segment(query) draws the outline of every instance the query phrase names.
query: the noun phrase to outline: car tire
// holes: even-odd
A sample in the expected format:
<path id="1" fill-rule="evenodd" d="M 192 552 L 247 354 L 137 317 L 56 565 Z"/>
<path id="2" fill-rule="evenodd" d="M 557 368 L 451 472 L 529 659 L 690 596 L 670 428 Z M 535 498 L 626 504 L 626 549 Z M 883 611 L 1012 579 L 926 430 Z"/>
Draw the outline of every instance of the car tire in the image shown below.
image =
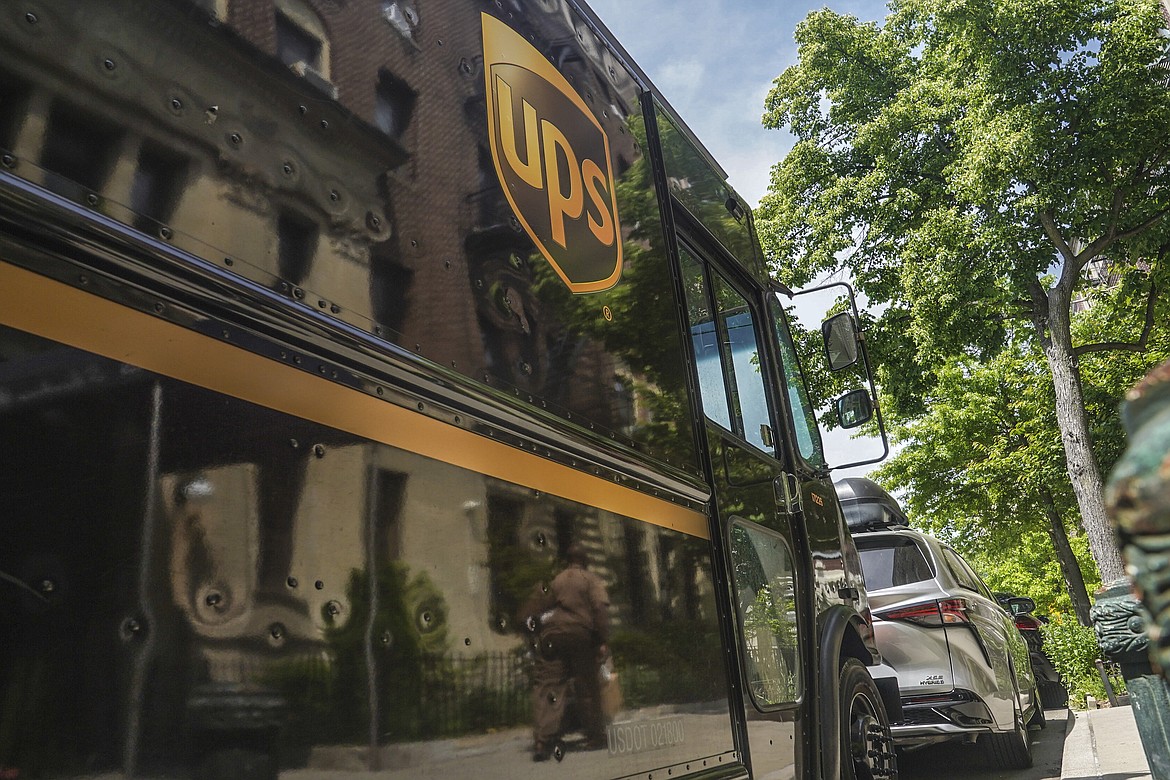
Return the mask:
<path id="1" fill-rule="evenodd" d="M 881 696 L 869 673 L 860 661 L 849 657 L 841 667 L 839 680 L 841 725 L 841 780 L 892 780 L 897 777 L 896 756 L 887 716 Z"/>
<path id="2" fill-rule="evenodd" d="M 1037 689 L 1034 693 L 1033 697 L 1034 705 L 1034 711 L 1032 716 L 1028 722 L 1029 729 L 1042 729 L 1046 728 L 1046 717 L 1045 708 L 1041 700 Z"/>
<path id="3" fill-rule="evenodd" d="M 1015 728 L 1012 732 L 986 734 L 980 737 L 979 743 L 985 743 L 986 754 L 992 764 L 998 769 L 1024 769 L 1032 766 L 1033 761 L 1028 731 L 1021 715 L 1018 711 L 1015 715 Z"/>
<path id="4" fill-rule="evenodd" d="M 1067 708 L 1069 695 L 1067 689 L 1059 682 L 1052 680 L 1038 679 L 1039 695 L 1042 706 L 1047 709 Z"/>

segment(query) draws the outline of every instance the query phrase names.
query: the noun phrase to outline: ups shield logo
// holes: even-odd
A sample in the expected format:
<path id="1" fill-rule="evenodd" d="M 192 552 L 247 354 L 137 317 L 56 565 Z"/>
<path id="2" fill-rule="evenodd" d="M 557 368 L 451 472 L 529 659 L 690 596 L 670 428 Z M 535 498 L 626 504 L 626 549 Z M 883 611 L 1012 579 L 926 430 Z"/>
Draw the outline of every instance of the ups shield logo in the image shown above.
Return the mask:
<path id="1" fill-rule="evenodd" d="M 523 227 L 566 285 L 576 294 L 605 290 L 617 284 L 622 270 L 622 249 L 608 139 L 598 121 L 568 81 L 537 50 L 505 24 L 487 14 L 482 14 L 487 107 L 491 152 L 497 174 L 507 198 Z"/>

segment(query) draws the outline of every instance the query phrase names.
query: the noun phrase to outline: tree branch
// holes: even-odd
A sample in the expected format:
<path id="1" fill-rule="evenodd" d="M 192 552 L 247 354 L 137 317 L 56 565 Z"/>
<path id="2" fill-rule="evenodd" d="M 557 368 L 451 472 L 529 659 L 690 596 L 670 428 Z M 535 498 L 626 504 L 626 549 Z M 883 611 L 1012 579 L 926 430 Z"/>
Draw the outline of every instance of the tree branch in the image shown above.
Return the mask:
<path id="1" fill-rule="evenodd" d="M 1045 232 L 1065 261 L 1066 265 L 1074 263 L 1076 259 L 1077 255 L 1063 237 L 1052 215 L 1049 211 L 1045 210 L 1038 213 L 1042 225 Z"/>
<path id="2" fill-rule="evenodd" d="M 1170 214 L 1170 206 L 1157 212 L 1143 223 L 1125 232 L 1121 233 L 1116 236 L 1116 240 L 1124 240 L 1134 236 L 1138 235 L 1152 227 L 1169 214 Z"/>
<path id="3" fill-rule="evenodd" d="M 1156 286 L 1152 281 L 1146 302 L 1145 321 L 1141 335 L 1137 342 L 1102 342 L 1077 346 L 1073 348 L 1073 354 L 1078 357 L 1084 354 L 1092 352 L 1117 351 L 1145 352 L 1154 322 L 1154 311 L 1157 298 Z"/>
<path id="4" fill-rule="evenodd" d="M 1128 239 L 1141 234 L 1151 228 L 1164 218 L 1170 213 L 1170 206 L 1158 211 L 1143 222 L 1123 232 L 1116 232 L 1116 225 L 1112 226 L 1107 234 L 1100 237 L 1087 246 L 1081 253 L 1077 255 L 1078 260 L 1084 258 L 1081 268 L 1090 260 L 1103 253 L 1114 243 Z"/>

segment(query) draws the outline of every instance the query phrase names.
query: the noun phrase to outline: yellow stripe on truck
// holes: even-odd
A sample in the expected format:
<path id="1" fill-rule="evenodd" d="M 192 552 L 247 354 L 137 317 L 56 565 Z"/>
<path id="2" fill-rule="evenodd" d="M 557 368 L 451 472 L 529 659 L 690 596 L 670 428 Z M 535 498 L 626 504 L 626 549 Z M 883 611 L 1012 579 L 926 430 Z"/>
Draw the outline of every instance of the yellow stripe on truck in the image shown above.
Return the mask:
<path id="1" fill-rule="evenodd" d="M 0 284 L 5 300 L 0 312 L 1 324 L 204 388 L 482 474 L 705 539 L 709 537 L 706 515 L 517 449 L 262 356 L 0 261 Z"/>

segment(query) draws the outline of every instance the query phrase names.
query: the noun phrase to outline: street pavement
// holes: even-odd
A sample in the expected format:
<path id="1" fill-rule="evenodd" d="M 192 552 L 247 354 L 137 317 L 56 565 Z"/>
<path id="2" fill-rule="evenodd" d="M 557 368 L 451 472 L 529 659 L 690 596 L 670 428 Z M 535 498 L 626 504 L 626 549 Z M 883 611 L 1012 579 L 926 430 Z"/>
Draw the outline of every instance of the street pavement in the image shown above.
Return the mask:
<path id="1" fill-rule="evenodd" d="M 1033 768 L 1022 770 L 1004 770 L 993 768 L 977 745 L 945 744 L 900 754 L 900 780 L 1152 780 L 1130 706 L 1076 712 L 1062 709 L 1046 710 L 1047 727 L 1032 731 Z M 530 760 L 530 735 L 522 728 L 509 735 L 512 749 L 482 755 L 468 739 L 452 740 L 450 744 L 427 745 L 427 749 L 440 751 L 449 777 L 474 777 L 480 780 L 520 780 L 525 777 L 547 778 L 551 769 Z M 390 780 L 414 776 L 419 765 L 377 772 L 315 769 L 281 772 L 282 780 L 352 780 L 356 777 Z M 594 775 L 597 769 L 590 754 L 571 754 L 555 768 L 562 775 L 579 771 Z M 434 756 L 416 756 L 425 766 Z M 497 749 L 503 733 L 490 740 Z"/>
<path id="2" fill-rule="evenodd" d="M 1153 780 L 1130 706 L 1082 711 L 1047 710 L 1047 728 L 1032 732 L 1033 767 L 1026 770 L 999 770 L 991 766 L 977 746 L 946 744 L 902 754 L 900 760 L 901 780 Z"/>
<path id="3" fill-rule="evenodd" d="M 899 758 L 900 780 L 1061 780 L 1062 757 L 1068 720 L 1066 709 L 1046 710 L 1047 727 L 1031 731 L 1033 763 L 1032 768 L 1021 770 L 997 769 L 988 759 L 985 748 L 977 744 L 945 743 L 907 752 L 901 752 Z"/>

